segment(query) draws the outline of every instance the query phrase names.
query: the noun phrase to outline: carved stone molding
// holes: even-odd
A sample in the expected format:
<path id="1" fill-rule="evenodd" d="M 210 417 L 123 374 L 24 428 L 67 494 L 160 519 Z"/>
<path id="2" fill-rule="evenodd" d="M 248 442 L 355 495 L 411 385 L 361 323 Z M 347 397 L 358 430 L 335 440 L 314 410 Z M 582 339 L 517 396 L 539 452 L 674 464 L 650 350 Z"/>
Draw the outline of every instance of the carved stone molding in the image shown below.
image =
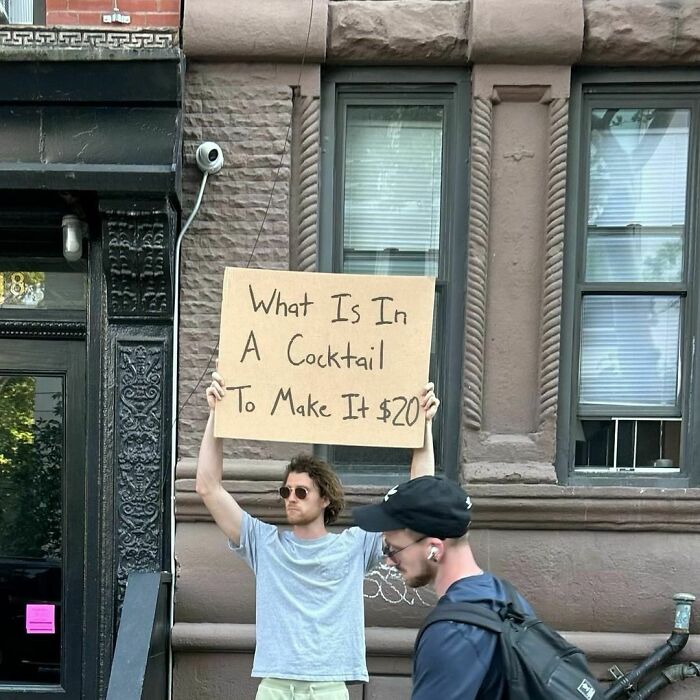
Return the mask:
<path id="1" fill-rule="evenodd" d="M 177 622 L 173 628 L 172 642 L 174 650 L 179 653 L 226 652 L 240 653 L 244 652 L 253 653 L 255 646 L 255 624 Z M 622 659 L 639 662 L 665 642 L 668 635 L 637 633 L 613 632 L 561 631 L 562 635 L 570 642 L 583 650 L 590 660 L 610 663 Z M 366 632 L 367 656 L 412 657 L 417 629 L 413 627 L 367 627 Z M 694 660 L 700 653 L 700 641 L 692 637 L 679 656 L 679 660 Z"/>
<path id="2" fill-rule="evenodd" d="M 172 280 L 174 229 L 175 217 L 171 209 L 147 211 L 123 208 L 104 209 L 103 238 L 103 263 L 107 284 L 108 312 L 110 319 L 132 318 L 167 317 L 172 316 L 173 300 Z"/>
<path id="3" fill-rule="evenodd" d="M 511 462 L 514 457 L 506 449 L 517 440 L 530 446 L 530 453 L 516 457 L 519 462 L 550 462 L 557 397 L 558 383 L 566 165 L 567 124 L 570 69 L 566 66 L 519 66 L 479 65 L 474 68 L 473 79 L 468 270 L 465 306 L 465 331 L 463 425 L 471 433 L 478 433 L 473 441 L 464 433 L 463 442 L 470 444 L 467 462 Z M 507 103 L 538 104 L 546 108 L 548 131 L 545 178 L 547 197 L 542 216 L 544 231 L 532 230 L 532 245 L 540 234 L 544 240 L 542 253 L 537 250 L 537 260 L 543 255 L 542 303 L 538 355 L 533 358 L 534 369 L 538 374 L 538 382 L 532 389 L 536 399 L 532 433 L 509 435 L 503 445 L 484 433 L 483 415 L 485 395 L 487 312 L 489 276 L 489 261 L 493 244 L 490 240 L 493 173 L 504 168 L 503 161 L 493 162 L 493 131 L 499 105 Z M 540 157 L 529 143 L 527 147 L 515 142 L 501 155 L 516 165 Z"/>
<path id="4" fill-rule="evenodd" d="M 573 530 L 617 530 L 700 532 L 700 522 L 697 515 L 700 504 L 700 489 L 674 489 L 619 487 L 571 487 L 552 484 L 470 484 L 466 487 L 474 502 L 473 525 L 474 529 Z M 224 484 L 246 511 L 269 522 L 280 524 L 286 522 L 286 515 L 277 491 L 284 471 L 285 462 L 263 461 L 247 460 L 224 460 Z M 196 459 L 185 459 L 178 464 L 175 488 L 178 522 L 211 521 L 211 517 L 195 490 Z M 386 486 L 349 485 L 344 488 L 346 504 L 337 524 L 342 526 L 352 524 L 351 508 L 378 502 L 386 492 Z"/>
<path id="5" fill-rule="evenodd" d="M 162 512 L 164 421 L 165 407 L 164 386 L 166 359 L 164 345 L 160 342 L 139 342 L 123 341 L 117 343 L 116 371 L 117 379 L 115 442 L 116 480 L 116 522 L 118 602 L 123 601 L 124 590 L 129 572 L 137 570 L 146 571 L 160 571 L 162 558 L 163 518 Z"/>
<path id="6" fill-rule="evenodd" d="M 557 410 L 562 288 L 565 205 L 566 170 L 568 123 L 568 98 L 556 98 L 549 103 L 549 118 L 550 124 L 547 184 L 546 223 L 544 260 L 539 388 L 539 429 L 543 430 L 545 422 L 554 422 Z"/>
<path id="7" fill-rule="evenodd" d="M 472 124 L 469 225 L 465 319 L 464 410 L 464 421 L 471 430 L 480 430 L 482 422 L 482 402 L 484 367 L 484 351 L 486 320 L 486 305 L 491 176 L 492 100 L 487 98 L 475 97 L 472 104 Z"/>
<path id="8" fill-rule="evenodd" d="M 116 30 L 108 31 L 96 29 L 48 27 L 5 26 L 0 28 L 0 53 L 17 48 L 31 48 L 47 50 L 77 49 L 123 51 L 125 55 L 136 50 L 170 50 L 177 49 L 177 31 L 137 30 Z M 131 53 L 130 58 L 144 58 L 142 54 L 135 55 Z M 110 55 L 111 60 L 118 59 L 120 55 Z"/>
<path id="9" fill-rule="evenodd" d="M 512 530 L 597 531 L 700 532 L 697 515 L 700 496 L 687 500 L 671 499 L 664 495 L 651 498 L 620 497 L 616 498 L 601 498 L 593 494 L 585 496 L 555 493 L 550 496 L 498 493 L 488 495 L 473 487 L 470 491 L 475 507 L 471 529 Z M 225 482 L 226 486 L 244 509 L 252 515 L 274 524 L 286 524 L 286 516 L 276 491 L 279 483 L 253 484 L 242 482 Z M 212 518 L 195 492 L 193 482 L 177 483 L 177 522 L 210 522 Z M 352 525 L 351 508 L 376 502 L 382 498 L 380 493 L 357 493 L 347 488 L 346 495 L 347 507 L 338 520 L 340 526 Z"/>
<path id="10" fill-rule="evenodd" d="M 290 229 L 290 269 L 302 271 L 314 271 L 316 267 L 317 245 L 319 156 L 320 140 L 320 98 L 295 94 L 293 113 L 294 117 L 292 141 L 292 170 L 291 183 L 292 199 Z"/>

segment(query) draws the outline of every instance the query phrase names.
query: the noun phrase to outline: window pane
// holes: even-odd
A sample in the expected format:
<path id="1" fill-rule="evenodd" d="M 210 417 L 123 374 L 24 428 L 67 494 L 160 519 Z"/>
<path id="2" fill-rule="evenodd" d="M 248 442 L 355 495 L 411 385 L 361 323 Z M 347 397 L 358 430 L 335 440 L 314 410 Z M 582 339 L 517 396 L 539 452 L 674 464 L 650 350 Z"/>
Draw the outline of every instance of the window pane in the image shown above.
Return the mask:
<path id="1" fill-rule="evenodd" d="M 600 419 L 584 419 L 577 423 L 575 466 L 580 468 L 619 469 L 665 469 L 678 468 L 680 461 L 680 440 L 681 424 L 680 420 L 662 420 L 636 419 L 622 420 Z"/>
<path id="2" fill-rule="evenodd" d="M 31 24 L 33 21 L 33 0 L 9 0 L 7 6 L 10 23 L 19 24 Z"/>
<path id="3" fill-rule="evenodd" d="M 683 232 L 643 230 L 640 226 L 631 226 L 626 230 L 589 231 L 587 243 L 586 282 L 642 282 L 677 282 L 682 280 L 683 246 Z"/>
<path id="4" fill-rule="evenodd" d="M 437 275 L 440 226 L 442 171 L 443 106 L 347 106 L 346 121 L 343 239 L 344 243 L 344 271 L 355 273 Z"/>
<path id="5" fill-rule="evenodd" d="M 676 404 L 678 387 L 680 327 L 680 298 L 676 296 L 601 295 L 584 297 L 582 307 L 582 328 L 580 358 L 579 399 L 581 404 L 653 406 L 672 406 Z"/>
<path id="6" fill-rule="evenodd" d="M 591 126 L 586 277 L 586 281 L 680 281 L 682 277 L 689 133 L 689 109 L 593 109 Z"/>
<path id="7" fill-rule="evenodd" d="M 53 310 L 85 310 L 87 301 L 87 276 L 82 262 L 71 266 L 62 260 L 46 259 L 33 259 L 31 262 L 20 258 L 0 258 L 0 312 L 29 311 L 40 309 Z"/>
<path id="8" fill-rule="evenodd" d="M 58 683 L 60 679 L 62 574 L 62 483 L 64 452 L 63 407 L 63 380 L 57 376 L 0 376 L 0 535 L 0 683 Z"/>

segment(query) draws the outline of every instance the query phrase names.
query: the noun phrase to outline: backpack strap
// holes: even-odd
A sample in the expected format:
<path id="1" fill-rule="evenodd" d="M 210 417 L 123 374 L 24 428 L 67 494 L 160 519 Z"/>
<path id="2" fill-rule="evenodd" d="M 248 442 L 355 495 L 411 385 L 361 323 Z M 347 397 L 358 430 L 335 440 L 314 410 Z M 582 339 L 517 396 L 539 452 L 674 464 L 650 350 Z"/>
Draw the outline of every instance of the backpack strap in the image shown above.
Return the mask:
<path id="1" fill-rule="evenodd" d="M 437 622 L 444 621 L 453 621 L 472 625 L 499 634 L 503 628 L 503 621 L 500 615 L 486 606 L 470 603 L 450 602 L 440 604 L 430 613 L 424 621 L 417 635 L 414 647 L 414 654 L 417 650 L 420 640 L 426 628 Z"/>
<path id="2" fill-rule="evenodd" d="M 524 611 L 520 602 L 520 598 L 516 588 L 508 581 L 502 578 L 496 578 L 502 585 L 506 595 L 504 607 L 502 608 L 501 615 L 502 620 L 508 617 L 517 620 L 521 622 L 529 618 L 533 618 L 532 614 L 528 613 Z"/>

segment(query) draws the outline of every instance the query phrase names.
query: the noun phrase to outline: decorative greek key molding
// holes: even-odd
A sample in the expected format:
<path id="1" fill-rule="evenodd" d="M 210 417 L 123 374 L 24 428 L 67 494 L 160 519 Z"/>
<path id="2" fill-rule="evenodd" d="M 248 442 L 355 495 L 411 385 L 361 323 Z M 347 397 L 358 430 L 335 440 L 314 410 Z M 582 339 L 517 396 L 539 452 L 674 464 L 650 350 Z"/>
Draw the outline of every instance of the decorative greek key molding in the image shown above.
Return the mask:
<path id="1" fill-rule="evenodd" d="M 482 422 L 482 395 L 483 389 L 488 253 L 488 245 L 491 187 L 491 169 L 492 103 L 490 99 L 475 97 L 473 101 L 472 120 L 469 231 L 466 303 L 465 336 L 464 402 L 466 426 L 474 430 L 480 430 Z"/>
<path id="2" fill-rule="evenodd" d="M 320 136 L 320 116 L 319 101 L 318 97 L 295 96 L 295 120 L 293 138 L 292 186 L 293 198 L 290 237 L 290 269 L 304 271 L 312 271 L 316 269 L 317 241 L 319 156 Z"/>
<path id="3" fill-rule="evenodd" d="M 131 571 L 160 571 L 161 559 L 163 525 L 162 518 L 162 459 L 164 402 L 163 383 L 165 359 L 164 346 L 159 343 L 130 343 L 122 342 L 117 344 L 117 403 L 115 433 L 117 499 L 117 575 L 118 599 L 121 604 L 128 575 Z"/>
<path id="4" fill-rule="evenodd" d="M 170 248 L 171 234 L 169 217 L 165 211 L 112 211 L 105 212 L 107 218 L 103 227 L 104 265 L 108 289 L 108 309 L 110 317 L 144 317 L 170 314 L 172 307 L 171 270 L 172 252 Z"/>
<path id="5" fill-rule="evenodd" d="M 136 30 L 126 31 L 106 31 L 91 29 L 81 29 L 18 27 L 0 27 L 0 49 L 26 47 L 34 48 L 79 49 L 108 49 L 112 50 L 167 49 L 177 48 L 177 35 L 173 32 L 161 32 Z"/>
<path id="6" fill-rule="evenodd" d="M 545 422 L 556 417 L 558 388 L 562 286 L 564 232 L 568 112 L 568 98 L 552 99 L 549 105 L 550 134 L 547 185 L 546 223 L 543 282 L 542 321 L 539 382 L 539 429 L 543 428 Z"/>

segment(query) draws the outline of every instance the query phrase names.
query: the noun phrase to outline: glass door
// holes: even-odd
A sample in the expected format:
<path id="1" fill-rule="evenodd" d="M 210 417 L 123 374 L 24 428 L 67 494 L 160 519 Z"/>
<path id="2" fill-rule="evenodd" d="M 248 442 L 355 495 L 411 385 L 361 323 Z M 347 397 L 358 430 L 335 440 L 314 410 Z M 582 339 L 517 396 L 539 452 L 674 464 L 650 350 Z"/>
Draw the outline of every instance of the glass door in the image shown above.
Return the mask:
<path id="1" fill-rule="evenodd" d="M 0 339 L 0 698 L 79 698 L 81 690 L 85 511 L 85 343 L 81 341 Z"/>

